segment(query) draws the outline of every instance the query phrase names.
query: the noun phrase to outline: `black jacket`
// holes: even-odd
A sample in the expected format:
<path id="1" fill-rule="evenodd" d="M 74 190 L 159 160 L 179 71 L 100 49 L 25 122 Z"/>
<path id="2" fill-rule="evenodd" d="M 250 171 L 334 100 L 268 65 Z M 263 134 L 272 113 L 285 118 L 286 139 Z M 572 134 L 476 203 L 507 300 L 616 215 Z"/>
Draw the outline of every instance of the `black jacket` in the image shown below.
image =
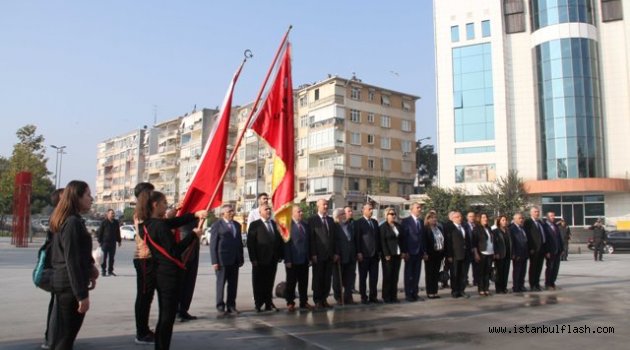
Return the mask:
<path id="1" fill-rule="evenodd" d="M 62 292 L 71 289 L 74 296 L 79 300 L 83 300 L 89 296 L 88 289 L 94 261 L 92 257 L 92 238 L 85 226 L 83 219 L 78 215 L 71 215 L 66 219 L 59 232 L 54 234 L 52 249 L 52 264 L 54 271 L 52 286 L 54 292 Z"/>
<path id="2" fill-rule="evenodd" d="M 470 248 L 471 244 L 468 238 L 463 227 L 461 232 L 455 224 L 450 224 L 445 227 L 445 239 L 446 251 L 445 255 L 447 258 L 451 258 L 456 261 L 459 260 L 464 260 L 467 256 L 467 252 Z"/>
<path id="3" fill-rule="evenodd" d="M 472 232 L 472 248 L 476 250 L 478 254 L 480 254 L 487 249 L 488 241 L 488 236 L 486 233 L 486 228 L 490 233 L 490 238 L 493 245 L 493 251 L 494 249 L 495 239 L 493 233 L 489 227 L 485 227 L 481 225 L 476 225 Z"/>
<path id="4" fill-rule="evenodd" d="M 336 242 L 336 246 L 338 250 L 341 264 L 347 264 L 352 263 L 356 261 L 356 244 L 353 229 L 353 225 L 352 221 L 351 223 L 346 223 L 346 228 L 348 231 L 350 238 L 350 240 L 344 231 L 340 224 L 335 223 L 336 227 L 336 231 L 337 237 Z"/>
<path id="5" fill-rule="evenodd" d="M 247 242 L 249 257 L 251 262 L 256 262 L 260 265 L 264 265 L 277 264 L 282 258 L 284 253 L 283 248 L 284 243 L 276 224 L 273 220 L 270 220 L 274 233 L 272 235 L 261 218 L 252 222 L 248 227 Z"/>
<path id="6" fill-rule="evenodd" d="M 535 221 L 531 218 L 527 218 L 524 223 L 524 228 L 527 235 L 528 243 L 528 247 L 530 251 L 534 251 L 534 254 L 539 253 L 546 253 L 545 241 L 543 241 L 543 237 L 547 234 L 545 234 L 544 223 L 540 220 Z M 540 230 L 542 227 L 542 232 Z M 536 221 L 538 224 L 537 226 Z"/>
<path id="7" fill-rule="evenodd" d="M 310 257 L 316 256 L 318 261 L 333 260 L 335 254 L 338 254 L 338 249 L 336 243 L 337 232 L 338 227 L 334 222 L 332 218 L 328 216 L 325 217 L 328 229 L 324 225 L 319 215 L 315 214 L 310 217 L 308 221 L 310 245 Z"/>
<path id="8" fill-rule="evenodd" d="M 512 246 L 509 227 L 506 227 L 506 231 L 504 232 L 498 228 L 493 230 L 494 236 L 494 247 L 495 253 L 499 259 L 511 259 Z"/>
<path id="9" fill-rule="evenodd" d="M 102 246 L 113 246 L 116 242 L 120 243 L 121 239 L 120 226 L 118 220 L 113 219 L 112 221 L 106 219 L 101 222 L 101 224 L 97 232 L 97 239 L 98 243 Z"/>
<path id="10" fill-rule="evenodd" d="M 365 217 L 362 217 L 354 222 L 354 228 L 356 243 L 356 252 L 362 254 L 364 258 L 378 257 L 381 251 L 380 242 L 380 235 L 378 222 L 374 219 L 370 218 L 371 225 Z"/>
<path id="11" fill-rule="evenodd" d="M 177 221 L 151 218 L 145 221 L 140 227 L 141 231 L 146 227 L 152 241 L 161 247 L 171 257 L 181 261 L 181 256 L 185 249 L 197 239 L 195 234 L 188 235 L 179 242 L 176 242 L 175 236 L 170 225 L 176 222 L 190 222 L 195 220 L 194 214 L 185 214 Z M 157 273 L 173 275 L 179 274 L 183 270 L 164 255 L 158 251 L 154 244 L 147 239 L 147 244 L 150 249 L 156 265 Z M 141 233 L 144 238 L 144 232 Z"/>
<path id="12" fill-rule="evenodd" d="M 382 253 L 384 257 L 400 255 L 400 253 L 405 252 L 404 239 L 402 239 L 402 227 L 398 223 L 394 223 L 399 233 L 397 237 L 392 227 L 385 221 L 379 228 L 380 235 L 381 241 Z M 401 251 L 398 254 L 398 248 Z"/>

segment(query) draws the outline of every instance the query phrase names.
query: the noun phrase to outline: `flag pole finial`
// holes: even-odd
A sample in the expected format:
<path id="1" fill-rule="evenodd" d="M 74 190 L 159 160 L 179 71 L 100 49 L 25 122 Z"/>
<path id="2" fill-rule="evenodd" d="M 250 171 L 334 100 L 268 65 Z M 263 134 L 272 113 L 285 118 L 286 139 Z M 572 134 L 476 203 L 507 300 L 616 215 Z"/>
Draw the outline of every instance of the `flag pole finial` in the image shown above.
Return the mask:
<path id="1" fill-rule="evenodd" d="M 243 54 L 244 54 L 244 58 L 246 62 L 247 59 L 253 58 L 253 54 L 251 50 L 250 49 L 246 49 Z"/>

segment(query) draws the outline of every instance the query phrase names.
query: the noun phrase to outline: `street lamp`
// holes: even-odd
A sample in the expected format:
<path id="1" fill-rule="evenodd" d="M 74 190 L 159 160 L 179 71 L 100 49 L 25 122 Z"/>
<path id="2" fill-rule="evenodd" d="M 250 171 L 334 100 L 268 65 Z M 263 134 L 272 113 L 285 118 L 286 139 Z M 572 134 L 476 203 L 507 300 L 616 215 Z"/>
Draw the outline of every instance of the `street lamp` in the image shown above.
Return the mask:
<path id="1" fill-rule="evenodd" d="M 51 145 L 52 148 L 56 149 L 56 158 L 55 179 L 55 187 L 56 189 L 60 188 L 61 182 L 61 175 L 62 157 L 65 152 L 64 153 L 64 149 L 67 147 L 65 146 L 61 146 Z"/>

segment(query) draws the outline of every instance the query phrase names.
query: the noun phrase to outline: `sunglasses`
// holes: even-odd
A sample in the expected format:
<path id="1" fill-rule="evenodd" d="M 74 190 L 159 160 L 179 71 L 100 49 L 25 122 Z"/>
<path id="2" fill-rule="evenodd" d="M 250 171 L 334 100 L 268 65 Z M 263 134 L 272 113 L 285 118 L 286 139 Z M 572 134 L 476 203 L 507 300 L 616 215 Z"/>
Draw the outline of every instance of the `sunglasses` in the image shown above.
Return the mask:
<path id="1" fill-rule="evenodd" d="M 396 213 L 390 213 L 386 214 L 389 215 L 396 216 Z"/>

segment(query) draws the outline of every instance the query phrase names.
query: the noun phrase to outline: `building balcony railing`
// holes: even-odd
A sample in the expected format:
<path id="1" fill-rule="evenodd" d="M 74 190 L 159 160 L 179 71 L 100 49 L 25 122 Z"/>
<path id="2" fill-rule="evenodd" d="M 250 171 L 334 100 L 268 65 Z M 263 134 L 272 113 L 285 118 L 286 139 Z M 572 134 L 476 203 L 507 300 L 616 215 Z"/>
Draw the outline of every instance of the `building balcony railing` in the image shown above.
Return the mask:
<path id="1" fill-rule="evenodd" d="M 317 167 L 313 167 L 308 169 L 308 175 L 309 177 L 313 177 L 328 176 L 333 175 L 337 172 L 341 172 L 344 170 L 344 166 L 340 164 L 336 164 L 332 166 Z"/>
<path id="2" fill-rule="evenodd" d="M 338 95 L 332 95 L 322 98 L 318 99 L 320 100 L 313 101 L 308 104 L 309 108 L 313 108 L 324 105 L 336 103 L 337 104 L 344 104 L 344 96 Z"/>

